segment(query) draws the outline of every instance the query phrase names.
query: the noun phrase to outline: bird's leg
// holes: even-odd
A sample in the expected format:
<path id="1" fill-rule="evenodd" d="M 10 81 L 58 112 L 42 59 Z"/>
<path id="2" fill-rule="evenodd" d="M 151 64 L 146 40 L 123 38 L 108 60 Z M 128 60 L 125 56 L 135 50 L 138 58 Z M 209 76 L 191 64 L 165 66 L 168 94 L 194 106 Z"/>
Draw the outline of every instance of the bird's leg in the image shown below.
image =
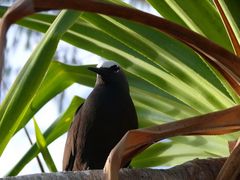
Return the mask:
<path id="1" fill-rule="evenodd" d="M 240 130 L 240 105 L 235 107 L 220 111 L 212 113 L 175 122 L 165 124 L 148 128 L 133 130 L 129 131 L 121 140 L 115 147 L 111 152 L 106 162 L 104 169 L 106 179 L 118 179 L 118 172 L 121 167 L 130 160 L 136 155 L 143 150 L 149 146 L 153 143 L 163 139 L 179 135 L 213 135 L 224 134 L 234 132 Z M 236 150 L 236 155 L 238 152 L 239 146 Z"/>

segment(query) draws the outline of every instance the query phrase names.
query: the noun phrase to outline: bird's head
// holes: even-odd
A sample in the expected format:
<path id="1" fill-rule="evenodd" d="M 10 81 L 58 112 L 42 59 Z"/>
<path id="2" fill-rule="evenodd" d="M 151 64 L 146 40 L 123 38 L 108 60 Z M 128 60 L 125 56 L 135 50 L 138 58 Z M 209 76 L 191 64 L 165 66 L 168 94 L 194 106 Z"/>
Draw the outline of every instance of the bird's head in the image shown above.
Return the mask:
<path id="1" fill-rule="evenodd" d="M 120 67 L 116 62 L 110 61 L 105 61 L 97 65 L 97 67 L 88 67 L 88 69 L 98 74 L 97 75 L 96 85 L 99 84 L 106 84 L 113 85 L 118 87 L 127 88 L 128 90 L 128 83 L 126 78 L 123 72 Z"/>

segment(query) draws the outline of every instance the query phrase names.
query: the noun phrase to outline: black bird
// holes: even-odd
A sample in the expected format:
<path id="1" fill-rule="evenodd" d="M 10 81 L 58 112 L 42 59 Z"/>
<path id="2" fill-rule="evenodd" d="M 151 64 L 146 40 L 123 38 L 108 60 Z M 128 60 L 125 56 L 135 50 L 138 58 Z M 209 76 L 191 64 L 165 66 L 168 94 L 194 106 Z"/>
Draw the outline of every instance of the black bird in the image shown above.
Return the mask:
<path id="1" fill-rule="evenodd" d="M 106 61 L 95 68 L 91 67 L 87 68 L 97 74 L 97 77 L 95 87 L 84 103 L 78 108 L 68 133 L 63 160 L 63 170 L 70 171 L 92 169 L 102 169 L 109 154 L 112 149 L 129 129 L 135 129 L 138 127 L 136 111 L 129 93 L 129 88 L 127 80 L 119 65 L 111 61 Z"/>

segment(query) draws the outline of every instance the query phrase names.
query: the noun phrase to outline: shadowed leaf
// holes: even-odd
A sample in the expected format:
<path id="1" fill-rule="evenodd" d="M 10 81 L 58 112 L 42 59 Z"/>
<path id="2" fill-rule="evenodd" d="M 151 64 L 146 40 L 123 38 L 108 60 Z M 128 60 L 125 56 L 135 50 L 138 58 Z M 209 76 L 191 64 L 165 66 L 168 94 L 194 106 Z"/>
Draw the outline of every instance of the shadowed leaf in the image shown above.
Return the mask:
<path id="1" fill-rule="evenodd" d="M 239 29 L 237 25 L 233 19 L 233 18 L 224 0 L 214 0 L 214 2 L 218 10 L 220 15 L 221 15 L 222 20 L 224 23 L 227 30 L 229 36 L 233 45 L 235 52 L 237 56 L 240 56 L 240 36 Z"/>

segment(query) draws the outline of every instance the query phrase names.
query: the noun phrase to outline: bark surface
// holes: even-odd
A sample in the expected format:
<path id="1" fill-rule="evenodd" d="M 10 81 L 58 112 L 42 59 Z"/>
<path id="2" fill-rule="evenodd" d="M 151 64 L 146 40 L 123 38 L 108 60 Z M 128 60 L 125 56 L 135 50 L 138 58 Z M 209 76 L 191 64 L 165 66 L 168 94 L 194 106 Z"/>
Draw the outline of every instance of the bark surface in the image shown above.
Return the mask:
<path id="1" fill-rule="evenodd" d="M 201 180 L 203 179 L 214 180 L 217 176 L 226 159 L 227 158 L 218 158 L 216 159 L 196 159 L 182 164 L 169 169 L 121 169 L 120 174 L 120 179 L 128 180 L 145 180 L 149 179 L 153 180 L 157 179 L 172 180 Z M 89 180 L 94 179 L 99 180 L 103 179 L 103 170 L 87 170 L 89 171 L 69 172 L 62 172 L 52 173 L 36 174 L 20 176 L 0 178 L 0 180 L 80 180 L 78 179 L 85 180 Z"/>

